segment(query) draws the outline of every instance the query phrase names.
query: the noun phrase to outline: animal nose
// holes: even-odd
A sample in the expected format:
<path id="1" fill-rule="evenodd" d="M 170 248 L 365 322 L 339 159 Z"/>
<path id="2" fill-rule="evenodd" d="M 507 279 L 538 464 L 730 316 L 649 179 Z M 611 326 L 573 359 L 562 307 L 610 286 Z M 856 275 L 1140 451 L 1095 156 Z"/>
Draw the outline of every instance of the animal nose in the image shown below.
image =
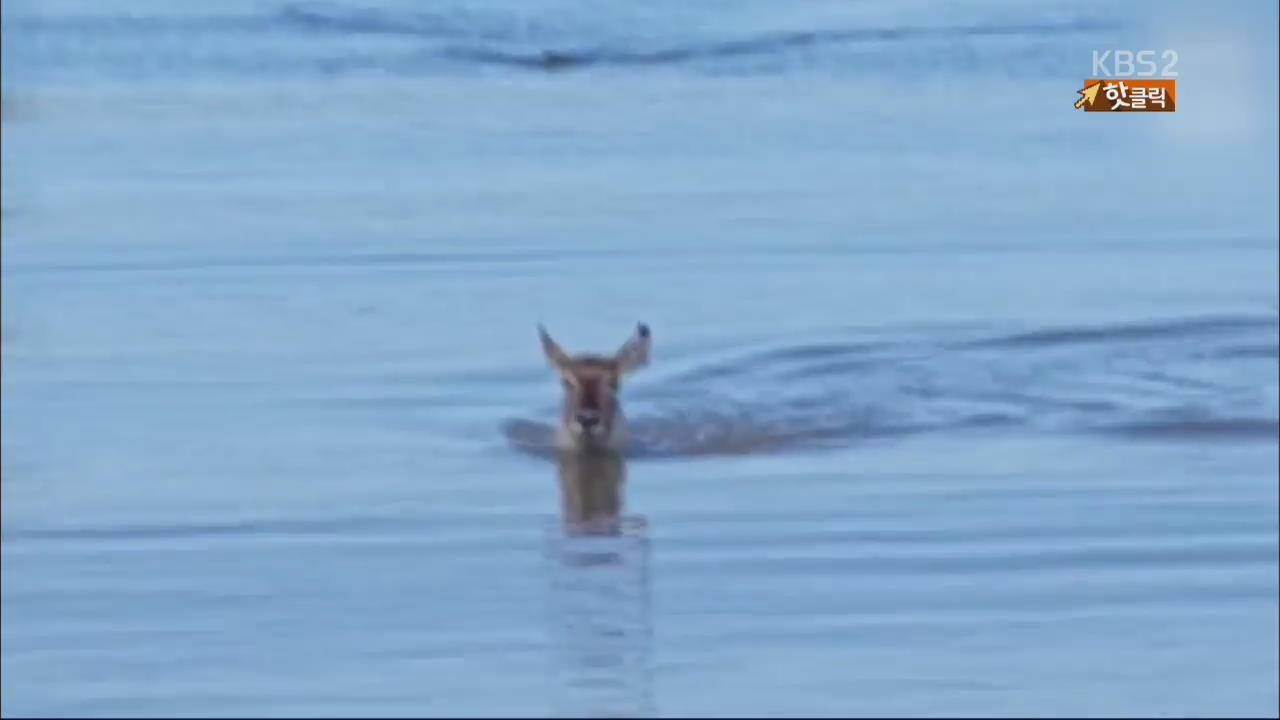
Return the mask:
<path id="1" fill-rule="evenodd" d="M 597 414 L 593 413 L 578 413 L 576 417 L 579 424 L 584 428 L 591 428 L 598 424 L 599 418 Z"/>

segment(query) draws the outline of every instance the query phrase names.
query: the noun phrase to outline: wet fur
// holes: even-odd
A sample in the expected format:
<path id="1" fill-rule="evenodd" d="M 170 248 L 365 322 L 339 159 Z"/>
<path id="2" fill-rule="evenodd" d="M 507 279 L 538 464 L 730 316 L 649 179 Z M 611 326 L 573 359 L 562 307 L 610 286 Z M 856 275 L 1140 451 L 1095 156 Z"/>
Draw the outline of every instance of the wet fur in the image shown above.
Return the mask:
<path id="1" fill-rule="evenodd" d="M 541 343 L 548 362 L 560 375 L 564 393 L 560 417 L 555 436 L 557 446 L 567 449 L 623 449 L 627 440 L 626 419 L 622 409 L 619 395 L 623 376 L 647 364 L 651 337 L 648 327 L 641 322 L 632 335 L 613 356 L 594 354 L 567 355 L 540 324 L 538 329 Z M 593 417 L 598 418 L 595 427 L 589 430 L 580 420 Z"/>

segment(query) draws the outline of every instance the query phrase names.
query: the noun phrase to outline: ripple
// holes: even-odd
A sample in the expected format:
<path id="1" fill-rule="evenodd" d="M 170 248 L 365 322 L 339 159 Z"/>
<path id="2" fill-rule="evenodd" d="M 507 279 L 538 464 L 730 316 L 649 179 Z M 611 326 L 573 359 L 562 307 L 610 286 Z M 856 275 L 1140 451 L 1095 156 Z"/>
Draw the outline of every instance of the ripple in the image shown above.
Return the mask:
<path id="1" fill-rule="evenodd" d="M 627 401 L 633 455 L 640 457 L 735 455 L 848 445 L 871 440 L 906 440 L 915 435 L 971 432 L 1096 433 L 1119 439 L 1162 439 L 1184 441 L 1276 441 L 1277 431 L 1274 366 L 1248 362 L 1273 355 L 1276 318 L 1231 315 L 1060 327 L 956 339 L 972 329 L 931 329 L 892 340 L 830 337 L 741 351 L 714 348 L 670 360 L 678 369 L 635 390 Z M 525 451 L 542 452 L 554 433 L 551 424 L 520 418 L 503 425 L 508 441 Z"/>
<path id="2" fill-rule="evenodd" d="M 1188 338 L 1233 331 L 1272 328 L 1276 326 L 1276 318 L 1233 316 L 1224 316 L 1130 323 L 1120 323 L 1088 327 L 1046 329 L 1000 336 L 966 343 L 962 346 L 978 348 L 985 347 L 997 348 L 1008 347 L 1048 347 L 1086 343 L 1110 343 L 1157 338 Z"/>
<path id="3" fill-rule="evenodd" d="M 1061 23 L 959 26 L 955 27 L 911 27 L 857 28 L 767 33 L 753 37 L 705 42 L 687 45 L 649 48 L 543 49 L 507 49 L 491 46 L 454 47 L 445 50 L 448 57 L 472 62 L 541 69 L 558 69 L 594 65 L 645 66 L 676 64 L 699 60 L 773 55 L 800 48 L 815 48 L 873 42 L 899 42 L 923 39 L 955 39 L 989 37 L 1038 37 L 1088 32 L 1104 29 L 1111 25 L 1089 21 L 1076 21 Z"/>
<path id="4" fill-rule="evenodd" d="M 1280 424 L 1276 419 L 1240 417 L 1235 418 L 1175 419 L 1127 422 L 1105 426 L 1097 431 L 1118 435 L 1143 438 L 1192 440 L 1276 440 L 1280 432 Z"/>
<path id="5" fill-rule="evenodd" d="M 75 547 L 141 544 L 153 549 L 160 547 L 178 548 L 215 541 L 266 541 L 301 542 L 326 541 L 341 538 L 368 541 L 390 538 L 405 539 L 418 534 L 423 527 L 431 527 L 432 535 L 422 540 L 450 544 L 467 544 L 496 537 L 492 529 L 474 530 L 489 516 L 476 516 L 440 514 L 417 516 L 387 514 L 383 515 L 346 515 L 304 518 L 270 517 L 209 521 L 189 520 L 178 523 L 152 522 L 128 522 L 106 525 L 48 525 L 20 528 L 5 527 L 2 538 L 10 549 L 29 543 L 66 543 Z"/>

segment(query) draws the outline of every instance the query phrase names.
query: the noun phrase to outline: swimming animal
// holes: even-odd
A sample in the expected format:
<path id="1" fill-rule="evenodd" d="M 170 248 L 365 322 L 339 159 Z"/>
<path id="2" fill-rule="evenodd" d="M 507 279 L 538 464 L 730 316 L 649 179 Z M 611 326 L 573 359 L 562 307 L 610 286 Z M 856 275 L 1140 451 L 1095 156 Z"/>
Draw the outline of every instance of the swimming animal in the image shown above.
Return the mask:
<path id="1" fill-rule="evenodd" d="M 559 376 L 563 390 L 563 398 L 560 419 L 556 432 L 556 444 L 563 449 L 621 449 L 626 443 L 626 421 L 620 405 L 619 393 L 623 377 L 648 364 L 651 344 L 651 332 L 646 324 L 638 323 L 634 332 L 613 355 L 585 354 L 569 355 L 550 336 L 542 325 L 538 324 L 538 332 L 545 358 Z"/>

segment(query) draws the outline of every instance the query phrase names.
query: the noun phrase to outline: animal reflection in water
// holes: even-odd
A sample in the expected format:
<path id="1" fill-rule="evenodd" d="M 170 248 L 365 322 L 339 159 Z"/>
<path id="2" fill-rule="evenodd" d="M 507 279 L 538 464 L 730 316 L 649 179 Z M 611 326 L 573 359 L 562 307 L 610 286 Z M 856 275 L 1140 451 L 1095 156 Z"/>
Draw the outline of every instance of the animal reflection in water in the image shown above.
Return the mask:
<path id="1" fill-rule="evenodd" d="M 650 661 L 651 635 L 648 525 L 642 516 L 624 514 L 625 463 L 615 451 L 562 451 L 556 459 L 562 508 L 559 519 L 551 526 L 546 545 L 550 591 L 551 635 L 558 686 L 556 717 L 645 717 L 654 715 Z"/>

